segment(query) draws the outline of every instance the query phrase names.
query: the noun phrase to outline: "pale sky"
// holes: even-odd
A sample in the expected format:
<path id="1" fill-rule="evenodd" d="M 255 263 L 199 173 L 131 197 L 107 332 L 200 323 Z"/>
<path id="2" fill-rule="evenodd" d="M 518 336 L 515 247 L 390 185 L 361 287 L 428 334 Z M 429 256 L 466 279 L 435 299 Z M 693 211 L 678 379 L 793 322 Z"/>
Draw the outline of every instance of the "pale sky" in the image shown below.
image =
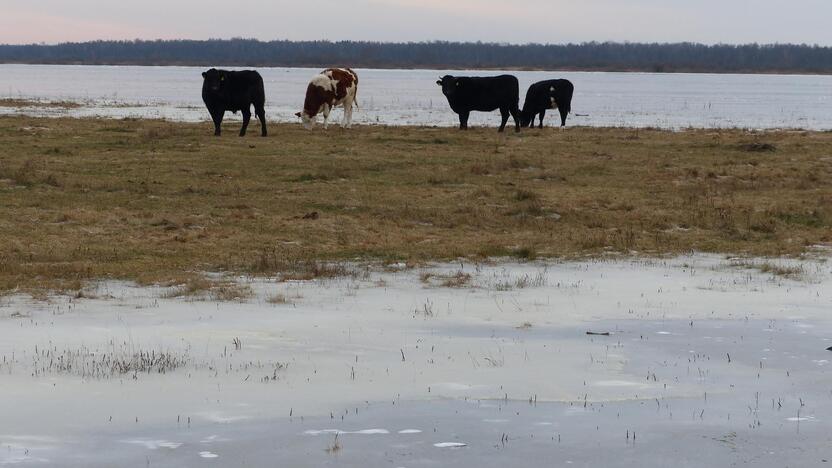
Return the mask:
<path id="1" fill-rule="evenodd" d="M 49 43 L 103 39 L 197 39 L 243 37 L 260 39 L 417 41 L 438 40 L 524 43 L 528 42 L 555 43 L 591 41 L 672 42 L 685 41 L 709 43 L 802 43 L 832 45 L 832 0 L 436 0 L 6 0 L 0 0 L 0 43 Z"/>

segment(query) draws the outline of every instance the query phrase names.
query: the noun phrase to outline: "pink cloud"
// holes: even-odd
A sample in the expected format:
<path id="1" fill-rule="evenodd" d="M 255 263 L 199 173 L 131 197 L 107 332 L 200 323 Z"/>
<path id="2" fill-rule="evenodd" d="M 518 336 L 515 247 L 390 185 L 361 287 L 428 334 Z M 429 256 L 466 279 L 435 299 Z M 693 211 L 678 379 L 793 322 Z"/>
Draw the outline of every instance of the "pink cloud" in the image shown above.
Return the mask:
<path id="1" fill-rule="evenodd" d="M 116 22 L 87 20 L 78 18 L 62 17 L 6 8 L 0 19 L 0 43 L 18 44 L 29 43 L 51 43 L 105 39 L 165 38 L 171 36 L 162 34 L 152 28 L 138 27 Z"/>

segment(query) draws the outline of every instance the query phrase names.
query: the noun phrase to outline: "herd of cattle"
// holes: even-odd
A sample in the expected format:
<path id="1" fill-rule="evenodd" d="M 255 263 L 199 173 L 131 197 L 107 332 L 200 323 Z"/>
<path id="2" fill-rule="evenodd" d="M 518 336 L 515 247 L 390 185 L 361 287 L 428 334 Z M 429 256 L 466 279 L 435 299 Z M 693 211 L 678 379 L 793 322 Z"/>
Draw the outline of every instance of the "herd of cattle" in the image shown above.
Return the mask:
<path id="1" fill-rule="evenodd" d="M 459 117 L 460 129 L 467 129 L 469 116 L 472 111 L 490 112 L 499 109 L 502 119 L 499 131 L 503 132 L 510 116 L 514 120 L 515 130 L 519 132 L 521 127 L 533 127 L 537 116 L 541 127 L 547 110 L 558 109 L 561 119 L 561 126 L 565 126 L 567 117 L 571 110 L 571 104 L 574 88 L 571 82 L 562 79 L 542 81 L 531 85 L 527 92 L 523 108 L 519 108 L 519 81 L 514 75 L 503 75 L 491 77 L 458 77 L 447 75 L 437 81 L 451 108 Z M 220 135 L 225 111 L 241 112 L 243 120 L 240 136 L 244 136 L 250 121 L 252 105 L 260 123 L 262 136 L 267 136 L 264 81 L 257 71 L 226 71 L 212 68 L 202 74 L 203 80 L 202 96 L 215 126 L 215 135 Z M 350 68 L 329 68 L 312 78 L 307 88 L 303 109 L 296 114 L 306 128 L 311 128 L 320 113 L 326 129 L 329 116 L 333 108 L 340 106 L 344 108 L 343 127 L 350 128 L 352 119 L 352 107 L 357 106 L 358 75 Z"/>

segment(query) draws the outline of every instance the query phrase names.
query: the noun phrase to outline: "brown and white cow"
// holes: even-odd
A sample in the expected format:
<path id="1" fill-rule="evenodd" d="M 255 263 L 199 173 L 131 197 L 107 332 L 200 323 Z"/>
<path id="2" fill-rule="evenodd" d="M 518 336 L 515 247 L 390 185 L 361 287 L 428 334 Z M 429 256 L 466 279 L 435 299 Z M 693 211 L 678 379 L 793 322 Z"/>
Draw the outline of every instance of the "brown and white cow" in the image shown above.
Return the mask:
<path id="1" fill-rule="evenodd" d="M 356 99 L 358 83 L 358 76 L 354 71 L 348 68 L 331 68 L 323 71 L 318 75 L 312 78 L 307 89 L 303 111 L 296 113 L 296 116 L 301 117 L 304 127 L 311 128 L 316 121 L 319 113 L 323 115 L 325 129 L 331 110 L 337 106 L 343 106 L 344 112 L 342 127 L 351 128 L 353 103 L 358 106 Z"/>

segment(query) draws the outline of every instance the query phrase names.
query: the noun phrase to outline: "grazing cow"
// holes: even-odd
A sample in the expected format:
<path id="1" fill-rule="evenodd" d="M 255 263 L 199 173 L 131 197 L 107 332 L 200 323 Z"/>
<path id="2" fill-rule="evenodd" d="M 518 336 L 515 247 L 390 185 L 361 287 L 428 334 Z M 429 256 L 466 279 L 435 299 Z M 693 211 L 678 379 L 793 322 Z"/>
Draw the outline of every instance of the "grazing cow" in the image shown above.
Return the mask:
<path id="1" fill-rule="evenodd" d="M 503 132 L 510 114 L 515 122 L 515 131 L 520 132 L 518 101 L 519 101 L 519 84 L 517 78 L 511 75 L 504 75 L 492 77 L 457 77 L 446 75 L 437 81 L 448 101 L 452 110 L 459 115 L 460 130 L 467 129 L 468 119 L 471 111 L 480 111 L 489 112 L 499 109 L 503 118 L 498 132 Z"/>
<path id="2" fill-rule="evenodd" d="M 305 128 L 310 129 L 316 121 L 320 112 L 324 118 L 324 128 L 327 128 L 329 115 L 332 109 L 337 106 L 343 106 L 344 112 L 342 127 L 347 128 L 351 127 L 353 103 L 358 108 L 357 98 L 358 76 L 354 71 L 348 68 L 331 68 L 323 71 L 318 75 L 312 78 L 307 88 L 303 111 L 295 114 L 302 119 Z"/>
<path id="3" fill-rule="evenodd" d="M 251 105 L 254 105 L 255 113 L 261 124 L 261 132 L 263 137 L 267 136 L 267 131 L 264 106 L 265 102 L 265 95 L 263 79 L 258 72 L 249 70 L 243 71 L 234 71 L 218 70 L 213 68 L 201 74 L 204 79 L 202 91 L 202 97 L 208 109 L 214 123 L 216 136 L 221 135 L 221 126 L 225 111 L 231 111 L 236 114 L 237 110 L 242 112 L 243 122 L 239 135 L 244 137 L 251 117 Z"/>
<path id="4" fill-rule="evenodd" d="M 561 117 L 561 127 L 565 127 L 567 117 L 571 110 L 571 103 L 573 95 L 574 87 L 570 81 L 563 79 L 543 81 L 531 85 L 528 90 L 523 108 L 521 112 L 521 126 L 526 127 L 534 127 L 535 116 L 539 114 L 539 128 L 543 128 L 543 120 L 547 109 L 558 109 Z"/>

